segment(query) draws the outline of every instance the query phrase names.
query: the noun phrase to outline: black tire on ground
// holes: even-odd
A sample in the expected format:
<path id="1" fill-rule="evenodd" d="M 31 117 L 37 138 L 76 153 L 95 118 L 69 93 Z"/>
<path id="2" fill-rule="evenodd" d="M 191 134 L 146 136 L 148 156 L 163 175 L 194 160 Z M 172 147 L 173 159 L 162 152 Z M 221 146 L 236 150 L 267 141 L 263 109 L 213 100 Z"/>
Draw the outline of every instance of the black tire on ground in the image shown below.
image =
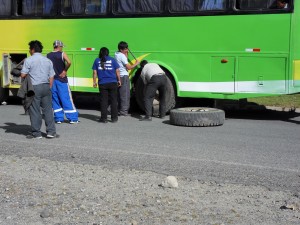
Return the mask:
<path id="1" fill-rule="evenodd" d="M 214 108 L 198 107 L 190 107 L 192 108 L 186 107 L 188 108 L 182 108 L 172 109 L 170 112 L 170 123 L 174 125 L 183 126 L 196 127 L 200 127 L 219 126 L 224 124 L 225 118 L 225 112 L 222 110 Z"/>
<path id="2" fill-rule="evenodd" d="M 173 86 L 173 84 L 169 77 L 167 75 L 166 98 L 166 111 L 168 112 L 175 107 L 176 103 L 175 90 Z M 135 95 L 136 101 L 138 105 L 143 111 L 145 110 L 144 103 L 144 86 L 145 86 L 141 77 L 139 77 L 136 82 L 135 85 Z M 157 114 L 158 103 L 159 103 L 157 98 L 154 99 L 156 99 L 153 104 L 153 109 L 154 107 L 153 113 L 154 115 Z"/>

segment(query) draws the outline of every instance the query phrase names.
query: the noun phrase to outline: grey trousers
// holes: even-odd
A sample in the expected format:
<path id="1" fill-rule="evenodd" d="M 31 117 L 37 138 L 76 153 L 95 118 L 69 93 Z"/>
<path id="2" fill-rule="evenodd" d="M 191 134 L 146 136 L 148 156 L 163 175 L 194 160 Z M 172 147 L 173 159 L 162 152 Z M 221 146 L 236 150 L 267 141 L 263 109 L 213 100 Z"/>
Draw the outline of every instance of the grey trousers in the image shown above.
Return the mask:
<path id="1" fill-rule="evenodd" d="M 43 113 L 46 127 L 46 133 L 51 135 L 55 135 L 56 133 L 55 123 L 54 121 L 52 105 L 52 95 L 51 90 L 49 84 L 41 84 L 39 85 L 33 85 L 35 94 L 33 101 L 30 107 L 29 108 L 29 112 L 31 124 L 31 127 L 32 135 L 36 137 L 41 135 L 41 131 L 40 131 L 42 124 L 42 116 L 41 112 Z"/>
<path id="2" fill-rule="evenodd" d="M 121 77 L 121 82 L 122 84 L 120 88 L 119 86 L 118 93 L 118 106 L 119 114 L 122 115 L 127 115 L 130 105 L 130 81 L 129 76 L 125 76 Z"/>

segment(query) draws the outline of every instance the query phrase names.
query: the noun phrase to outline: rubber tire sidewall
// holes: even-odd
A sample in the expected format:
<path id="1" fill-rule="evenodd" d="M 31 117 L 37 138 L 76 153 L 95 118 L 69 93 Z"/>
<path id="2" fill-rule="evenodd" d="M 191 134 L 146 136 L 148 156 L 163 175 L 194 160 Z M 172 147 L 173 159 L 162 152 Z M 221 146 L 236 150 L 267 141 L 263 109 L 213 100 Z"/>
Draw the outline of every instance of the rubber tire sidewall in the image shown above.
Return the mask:
<path id="1" fill-rule="evenodd" d="M 196 127 L 204 127 L 219 126 L 224 124 L 225 120 L 225 113 L 223 110 L 214 108 L 198 107 L 192 107 L 188 108 L 182 108 L 172 109 L 170 113 L 170 123 L 173 125 L 181 126 Z M 199 110 L 201 109 L 204 111 L 188 111 L 191 109 Z"/>

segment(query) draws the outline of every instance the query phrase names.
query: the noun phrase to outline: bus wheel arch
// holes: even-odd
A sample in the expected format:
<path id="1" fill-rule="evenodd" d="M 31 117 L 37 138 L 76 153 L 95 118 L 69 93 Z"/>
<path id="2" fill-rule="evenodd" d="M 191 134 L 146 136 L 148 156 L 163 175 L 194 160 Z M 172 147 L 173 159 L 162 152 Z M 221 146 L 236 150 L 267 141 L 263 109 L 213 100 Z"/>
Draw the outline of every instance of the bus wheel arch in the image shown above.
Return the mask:
<path id="1" fill-rule="evenodd" d="M 177 94 L 177 89 L 176 85 L 175 80 L 170 72 L 165 67 L 161 66 L 161 67 L 165 72 L 167 76 L 167 84 L 166 89 L 167 87 L 166 96 L 166 109 L 167 113 L 176 106 Z M 139 77 L 140 78 L 136 79 L 135 86 L 135 95 L 136 101 L 139 107 L 144 111 L 144 102 L 145 86 L 142 79 Z M 158 115 L 159 107 L 159 101 L 157 97 L 156 97 L 153 104 L 153 114 L 154 116 Z"/>

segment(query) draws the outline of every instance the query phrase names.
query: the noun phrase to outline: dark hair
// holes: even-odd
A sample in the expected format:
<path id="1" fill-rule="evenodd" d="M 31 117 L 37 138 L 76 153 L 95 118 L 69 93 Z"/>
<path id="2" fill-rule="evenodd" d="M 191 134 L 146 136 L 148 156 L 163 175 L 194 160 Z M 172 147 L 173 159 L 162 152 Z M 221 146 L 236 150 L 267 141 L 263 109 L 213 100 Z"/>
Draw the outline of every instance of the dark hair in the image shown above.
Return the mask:
<path id="1" fill-rule="evenodd" d="M 105 47 L 102 47 L 99 52 L 99 57 L 101 61 L 101 66 L 104 71 L 105 69 L 104 64 L 106 61 L 106 56 L 110 55 L 109 54 L 109 49 Z"/>
<path id="2" fill-rule="evenodd" d="M 149 62 L 146 60 L 142 60 L 140 64 L 140 65 L 142 68 Z"/>
<path id="3" fill-rule="evenodd" d="M 123 50 L 127 48 L 128 48 L 128 43 L 127 43 L 123 41 L 119 42 L 118 46 L 118 50 Z"/>
<path id="4" fill-rule="evenodd" d="M 41 53 L 43 49 L 43 46 L 41 42 L 37 40 L 32 40 L 34 41 L 30 41 L 28 44 L 30 48 L 30 50 L 34 49 L 35 52 Z"/>

